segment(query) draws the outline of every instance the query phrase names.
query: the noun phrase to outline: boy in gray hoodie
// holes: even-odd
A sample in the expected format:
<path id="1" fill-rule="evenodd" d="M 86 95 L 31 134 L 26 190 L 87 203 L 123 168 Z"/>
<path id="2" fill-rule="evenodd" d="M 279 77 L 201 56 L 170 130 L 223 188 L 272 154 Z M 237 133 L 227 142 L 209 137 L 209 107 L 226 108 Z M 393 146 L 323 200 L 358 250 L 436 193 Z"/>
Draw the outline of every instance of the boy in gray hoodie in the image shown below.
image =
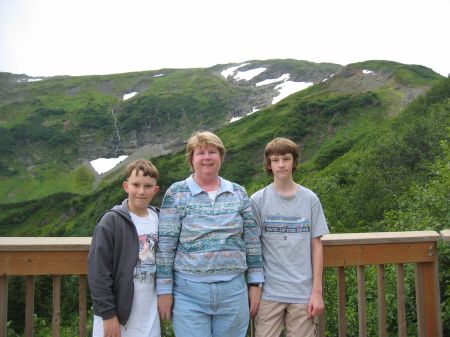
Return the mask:
<path id="1" fill-rule="evenodd" d="M 93 337 L 113 336 L 130 337 L 136 336 L 160 337 L 160 325 L 157 307 L 157 298 L 155 288 L 155 273 L 156 269 L 155 250 L 158 239 L 158 216 L 159 210 L 149 205 L 154 196 L 160 191 L 157 182 L 159 173 L 155 166 L 147 160 L 137 160 L 129 165 L 125 173 L 125 180 L 122 185 L 128 196 L 122 203 L 105 212 L 98 220 L 92 239 L 88 260 L 88 282 L 93 304 L 94 316 Z"/>

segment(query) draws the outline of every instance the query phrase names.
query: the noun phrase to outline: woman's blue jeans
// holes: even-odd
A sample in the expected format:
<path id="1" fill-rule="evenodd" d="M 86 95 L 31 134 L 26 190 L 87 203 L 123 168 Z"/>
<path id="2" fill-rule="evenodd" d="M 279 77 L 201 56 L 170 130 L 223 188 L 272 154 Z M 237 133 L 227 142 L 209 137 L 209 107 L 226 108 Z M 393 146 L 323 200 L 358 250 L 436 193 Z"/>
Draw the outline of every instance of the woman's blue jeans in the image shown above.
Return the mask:
<path id="1" fill-rule="evenodd" d="M 174 298 L 173 317 L 173 326 L 176 337 L 246 337 L 249 321 L 249 306 L 247 288 L 243 273 L 229 281 L 209 283 L 195 282 L 175 277 L 173 293 Z"/>

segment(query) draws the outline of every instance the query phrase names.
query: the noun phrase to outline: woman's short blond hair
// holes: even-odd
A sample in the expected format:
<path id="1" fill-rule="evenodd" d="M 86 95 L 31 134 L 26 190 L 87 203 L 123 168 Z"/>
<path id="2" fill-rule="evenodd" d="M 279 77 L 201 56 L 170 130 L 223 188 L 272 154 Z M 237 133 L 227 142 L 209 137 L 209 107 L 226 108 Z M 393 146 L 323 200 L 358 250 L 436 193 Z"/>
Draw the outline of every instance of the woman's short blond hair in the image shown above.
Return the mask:
<path id="1" fill-rule="evenodd" d="M 271 168 L 271 156 L 275 155 L 280 156 L 288 154 L 292 154 L 293 158 L 293 173 L 297 166 L 299 158 L 299 148 L 297 144 L 289 139 L 280 137 L 278 137 L 267 143 L 264 154 L 264 168 L 266 173 L 270 175 L 274 175 Z"/>
<path id="2" fill-rule="evenodd" d="M 193 156 L 195 149 L 201 146 L 207 146 L 211 145 L 216 146 L 218 150 L 221 158 L 221 162 L 223 162 L 225 154 L 225 148 L 221 140 L 218 136 L 211 132 L 205 131 L 201 132 L 197 132 L 192 135 L 187 142 L 186 151 L 185 155 L 192 172 L 194 172 L 193 163 Z"/>

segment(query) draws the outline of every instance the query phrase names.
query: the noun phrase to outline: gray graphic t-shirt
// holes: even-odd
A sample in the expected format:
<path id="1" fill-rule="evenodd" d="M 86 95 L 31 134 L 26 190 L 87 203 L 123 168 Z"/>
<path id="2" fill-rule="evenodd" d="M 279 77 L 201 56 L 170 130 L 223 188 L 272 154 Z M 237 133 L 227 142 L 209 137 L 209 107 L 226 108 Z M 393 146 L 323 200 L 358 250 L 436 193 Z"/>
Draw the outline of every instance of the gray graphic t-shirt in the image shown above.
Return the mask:
<path id="1" fill-rule="evenodd" d="M 297 185 L 297 191 L 293 196 L 287 197 L 278 194 L 272 183 L 265 188 L 252 195 L 250 199 L 254 215 L 261 232 L 261 239 L 265 282 L 263 289 L 262 299 L 288 303 L 308 303 L 312 288 L 311 241 L 313 238 L 322 236 L 328 233 L 328 228 L 321 204 L 315 193 L 301 185 Z"/>

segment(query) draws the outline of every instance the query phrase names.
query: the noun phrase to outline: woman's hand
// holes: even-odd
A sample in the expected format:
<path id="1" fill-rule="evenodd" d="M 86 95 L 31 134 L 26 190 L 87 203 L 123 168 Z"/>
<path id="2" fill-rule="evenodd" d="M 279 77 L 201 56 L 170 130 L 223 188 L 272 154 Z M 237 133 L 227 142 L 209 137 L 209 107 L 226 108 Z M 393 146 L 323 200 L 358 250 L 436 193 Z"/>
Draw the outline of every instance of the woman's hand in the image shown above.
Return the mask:
<path id="1" fill-rule="evenodd" d="M 163 295 L 158 295 L 158 309 L 161 320 L 171 320 L 172 312 L 173 297 L 172 294 L 161 294 Z"/>
<path id="2" fill-rule="evenodd" d="M 256 315 L 259 308 L 262 290 L 262 288 L 254 286 L 250 286 L 248 290 L 249 301 L 250 309 L 249 307 L 250 317 L 253 319 Z"/>

